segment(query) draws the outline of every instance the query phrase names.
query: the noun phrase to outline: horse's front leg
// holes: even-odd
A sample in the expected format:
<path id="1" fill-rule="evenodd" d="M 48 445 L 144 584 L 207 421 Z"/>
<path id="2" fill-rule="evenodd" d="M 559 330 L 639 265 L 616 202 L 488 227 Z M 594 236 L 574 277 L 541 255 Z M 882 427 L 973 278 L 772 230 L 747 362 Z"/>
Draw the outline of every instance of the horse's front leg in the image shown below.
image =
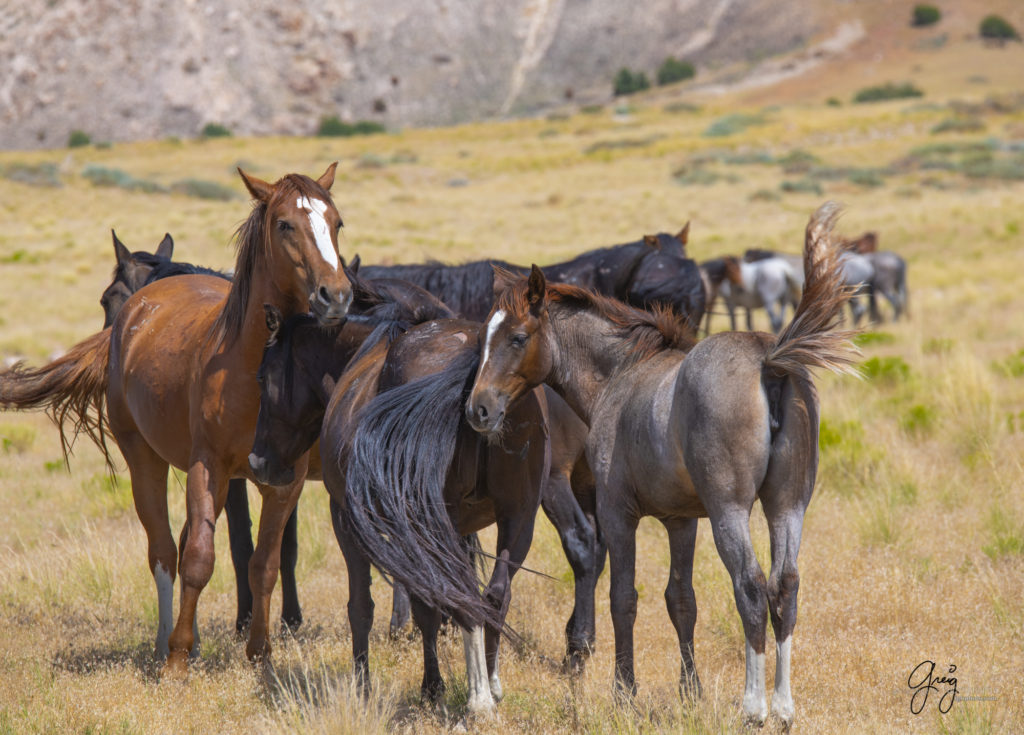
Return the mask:
<path id="1" fill-rule="evenodd" d="M 421 699 L 432 704 L 436 704 L 442 701 L 447 690 L 440 672 L 437 645 L 438 634 L 441 622 L 441 614 L 438 610 L 427 605 L 417 598 L 407 597 L 414 622 L 421 633 L 423 652 L 423 677 L 421 683 Z"/>
<path id="2" fill-rule="evenodd" d="M 637 610 L 637 593 L 635 587 L 635 536 L 638 520 L 632 512 L 618 504 L 611 502 L 599 503 L 598 520 L 604 540 L 609 552 L 610 566 L 610 604 L 615 642 L 615 682 L 617 694 L 630 699 L 636 692 L 634 661 L 633 629 Z M 599 488 L 599 497 L 611 498 Z"/>
<path id="3" fill-rule="evenodd" d="M 746 665 L 745 688 L 742 707 L 748 720 L 761 725 L 767 716 L 765 684 L 765 649 L 767 606 L 767 587 L 765 578 L 754 553 L 749 530 L 749 508 L 731 505 L 722 509 L 709 510 L 712 529 L 717 549 L 732 579 L 737 608 L 742 620 L 746 642 Z"/>
<path id="4" fill-rule="evenodd" d="M 371 573 L 369 560 L 354 539 L 343 507 L 332 497 L 330 503 L 331 520 L 335 535 L 344 557 L 348 574 L 349 593 L 348 614 L 352 638 L 353 665 L 360 689 L 366 693 L 369 685 L 368 646 L 369 633 L 372 627 L 374 612 L 374 604 L 371 594 Z"/>
<path id="5" fill-rule="evenodd" d="M 268 660 L 271 650 L 269 639 L 270 605 L 272 592 L 279 574 L 281 558 L 281 544 L 285 527 L 289 518 L 296 506 L 303 486 L 306 472 L 306 462 L 304 457 L 296 466 L 296 480 L 287 487 L 258 486 L 263 499 L 257 542 L 249 566 L 250 586 L 253 592 L 253 614 L 246 654 L 251 661 Z"/>
<path id="6" fill-rule="evenodd" d="M 595 587 L 604 562 L 604 550 L 597 537 L 595 526 L 580 507 L 570 488 L 569 479 L 561 472 L 553 473 L 549 477 L 542 499 L 542 507 L 546 515 L 559 534 L 563 550 L 574 574 L 574 606 L 572 614 L 566 625 L 566 636 L 567 648 L 564 663 L 568 670 L 575 673 L 582 671 L 586 657 L 590 656 L 596 646 L 595 619 Z"/>
<path id="7" fill-rule="evenodd" d="M 298 558 L 297 537 L 297 505 L 289 516 L 283 532 L 280 555 L 280 575 L 282 587 L 282 604 L 281 621 L 284 628 L 293 632 L 301 626 L 303 619 L 301 608 L 297 595 L 296 570 Z"/>
<path id="8" fill-rule="evenodd" d="M 179 576 L 182 584 L 179 615 L 169 639 L 169 651 L 162 675 L 182 678 L 187 672 L 187 659 L 195 643 L 196 611 L 199 595 L 212 575 L 215 558 L 214 535 L 216 517 L 225 499 L 228 479 L 226 470 L 216 462 L 202 458 L 193 461 L 187 474 L 186 491 L 187 521 L 183 531 L 179 567 Z"/>
<path id="9" fill-rule="evenodd" d="M 230 479 L 224 509 L 230 545 L 231 556 L 236 580 L 236 596 L 237 600 L 235 629 L 239 637 L 250 623 L 252 612 L 252 593 L 249 586 L 248 567 L 253 551 L 250 514 L 245 480 L 241 478 Z"/>
<path id="10" fill-rule="evenodd" d="M 701 697 L 701 686 L 694 662 L 694 632 L 697 615 L 696 600 L 692 583 L 692 577 L 697 519 L 665 523 L 670 545 L 670 567 L 669 580 L 664 594 L 669 616 L 676 630 L 679 642 L 681 658 L 680 693 L 684 699 Z"/>

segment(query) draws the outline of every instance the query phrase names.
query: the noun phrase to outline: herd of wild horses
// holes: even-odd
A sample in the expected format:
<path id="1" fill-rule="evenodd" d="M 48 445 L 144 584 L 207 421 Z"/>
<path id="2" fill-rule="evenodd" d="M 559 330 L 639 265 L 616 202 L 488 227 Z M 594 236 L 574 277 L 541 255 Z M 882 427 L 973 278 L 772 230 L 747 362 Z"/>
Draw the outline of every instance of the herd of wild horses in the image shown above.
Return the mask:
<path id="1" fill-rule="evenodd" d="M 237 232 L 237 261 L 231 276 L 175 261 L 169 235 L 152 253 L 130 251 L 114 236 L 117 261 L 113 282 L 103 294 L 104 328 L 40 369 L 17 365 L 0 374 L 0 406 L 6 409 L 46 408 L 59 426 L 66 454 L 78 432 L 92 437 L 112 469 L 111 437 L 127 462 L 137 514 L 145 529 L 160 611 L 155 650 L 166 677 L 183 677 L 199 648 L 195 608 L 213 570 L 215 518 L 226 510 L 238 591 L 237 630 L 248 628 L 247 656 L 269 661 L 270 597 L 280 571 L 283 590 L 282 623 L 293 628 L 303 622 L 295 585 L 297 499 L 306 479 L 322 479 L 330 496 L 331 523 L 346 561 L 355 674 L 366 687 L 372 610 L 370 566 L 376 566 L 395 583 L 392 631 L 412 616 L 424 643 L 423 697 L 434 701 L 445 692 L 436 651 L 441 616 L 450 616 L 464 631 L 470 711 L 490 711 L 502 697 L 498 650 L 502 635 L 517 635 L 505 623 L 512 581 L 529 551 L 538 507 L 556 527 L 575 578 L 575 606 L 566 626 L 566 667 L 578 672 L 595 645 L 594 585 L 609 556 L 616 692 L 627 698 L 634 692 L 635 532 L 641 516 L 655 516 L 668 531 L 671 567 L 665 600 L 681 646 L 680 694 L 696 698 L 702 689 L 693 658 L 696 602 L 691 578 L 698 517 L 709 517 L 717 549 L 731 577 L 746 641 L 745 718 L 761 724 L 768 716 L 765 672 L 766 620 L 774 627 L 777 660 L 771 712 L 788 726 L 795 716 L 789 680 L 798 586 L 797 555 L 818 461 L 818 405 L 812 370 L 852 371 L 854 352 L 841 326 L 843 305 L 850 301 L 855 322 L 864 314 L 857 297 L 865 293 L 875 319 L 878 293 L 891 302 L 897 318 L 906 308 L 905 264 L 896 254 L 878 252 L 874 235 L 846 243 L 832 235 L 839 207 L 828 202 L 810 217 L 800 257 L 759 250 L 698 265 L 686 256 L 688 230 L 590 251 L 559 265 L 525 268 L 493 260 L 457 265 L 361 266 L 340 257 L 336 236 L 343 223 L 330 194 L 335 164 L 316 180 L 292 173 L 272 184 L 238 171 L 256 206 Z M 187 521 L 176 540 L 168 521 L 167 476 L 170 464 L 186 472 Z M 749 518 L 755 499 L 760 499 L 770 533 L 771 567 L 767 580 L 751 547 Z M 698 330 L 719 295 L 728 306 L 734 330 L 698 338 Z M 774 334 L 735 330 L 735 307 L 767 309 Z M 253 481 L 264 499 L 254 549 L 250 530 L 245 481 Z M 481 549 L 474 532 L 497 523 L 497 547 L 493 555 Z M 478 579 L 480 556 L 494 560 L 489 580 Z M 176 578 L 182 588 L 177 619 L 171 606 Z"/>

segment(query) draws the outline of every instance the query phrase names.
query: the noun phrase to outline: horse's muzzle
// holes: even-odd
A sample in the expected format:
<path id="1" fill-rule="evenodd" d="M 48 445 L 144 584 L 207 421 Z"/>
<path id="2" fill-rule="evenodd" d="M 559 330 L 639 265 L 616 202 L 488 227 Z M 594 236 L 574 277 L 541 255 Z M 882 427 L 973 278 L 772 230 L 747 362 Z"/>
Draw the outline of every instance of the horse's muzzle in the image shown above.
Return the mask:
<path id="1" fill-rule="evenodd" d="M 350 288 L 343 288 L 334 293 L 326 286 L 321 286 L 309 295 L 310 312 L 316 317 L 321 326 L 336 326 L 342 323 L 348 311 L 352 301 L 352 293 Z"/>
<path id="2" fill-rule="evenodd" d="M 505 402 L 498 400 L 473 400 L 472 395 L 466 406 L 465 412 L 467 421 L 474 430 L 486 436 L 492 435 L 500 431 L 505 417 Z"/>
<path id="3" fill-rule="evenodd" d="M 282 487 L 292 484 L 295 479 L 295 468 L 288 466 L 283 466 L 253 452 L 248 455 L 249 467 L 256 481 L 261 484 L 278 487 Z"/>

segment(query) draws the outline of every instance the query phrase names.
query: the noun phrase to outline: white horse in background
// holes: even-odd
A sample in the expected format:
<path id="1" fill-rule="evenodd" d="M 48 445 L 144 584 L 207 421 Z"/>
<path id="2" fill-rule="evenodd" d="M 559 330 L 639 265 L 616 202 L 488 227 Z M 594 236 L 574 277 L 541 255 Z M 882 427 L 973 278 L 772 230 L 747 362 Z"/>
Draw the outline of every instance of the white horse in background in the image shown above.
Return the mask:
<path id="1" fill-rule="evenodd" d="M 782 327 L 786 303 L 795 306 L 800 300 L 804 279 L 802 263 L 797 255 L 795 260 L 783 255 L 772 254 L 750 262 L 733 257 L 725 257 L 725 277 L 719 290 L 729 311 L 731 329 L 736 330 L 735 307 L 744 307 L 747 311 L 747 330 L 753 330 L 752 309 L 764 308 L 768 314 L 772 331 L 778 334 Z"/>

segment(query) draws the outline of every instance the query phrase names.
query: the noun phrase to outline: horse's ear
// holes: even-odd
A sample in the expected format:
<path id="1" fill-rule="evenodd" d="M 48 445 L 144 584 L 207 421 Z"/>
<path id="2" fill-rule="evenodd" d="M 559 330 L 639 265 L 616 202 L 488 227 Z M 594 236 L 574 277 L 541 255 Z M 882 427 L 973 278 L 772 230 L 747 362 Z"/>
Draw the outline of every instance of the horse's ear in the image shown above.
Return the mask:
<path id="1" fill-rule="evenodd" d="M 174 245 L 173 239 L 169 233 L 165 233 L 165 236 L 158 246 L 155 253 L 158 256 L 169 260 L 172 258 Z"/>
<path id="2" fill-rule="evenodd" d="M 327 191 L 330 191 L 334 182 L 336 169 L 338 162 L 334 162 L 329 165 L 326 171 L 318 178 L 317 182 L 321 187 Z"/>
<path id="3" fill-rule="evenodd" d="M 111 230 L 116 260 L 119 265 L 126 265 L 130 263 L 131 259 L 131 253 L 127 247 L 121 242 L 117 236 L 115 230 Z"/>
<path id="4" fill-rule="evenodd" d="M 502 267 L 492 263 L 493 277 L 493 293 L 495 298 L 514 284 L 520 277 L 519 275 Z"/>
<path id="5" fill-rule="evenodd" d="M 536 264 L 532 264 L 531 271 L 528 280 L 527 299 L 530 306 L 531 315 L 540 316 L 546 309 L 546 279 L 541 269 Z"/>
<path id="6" fill-rule="evenodd" d="M 357 253 L 347 265 L 347 270 L 351 272 L 352 274 L 357 275 L 361 264 L 361 257 Z"/>
<path id="7" fill-rule="evenodd" d="M 651 248 L 655 250 L 660 250 L 660 242 L 656 235 L 644 235 L 643 240 L 644 244 Z"/>
<path id="8" fill-rule="evenodd" d="M 687 222 L 682 229 L 675 237 L 684 245 L 688 244 L 688 238 L 690 226 L 690 221 Z"/>
<path id="9" fill-rule="evenodd" d="M 270 200 L 273 190 L 273 186 L 265 181 L 253 176 L 247 174 L 239 167 L 237 170 L 253 199 L 257 200 L 265 204 Z"/>
<path id="10" fill-rule="evenodd" d="M 282 312 L 276 306 L 266 303 L 264 305 L 267 330 L 269 330 L 266 346 L 272 346 L 275 342 L 283 320 Z"/>

